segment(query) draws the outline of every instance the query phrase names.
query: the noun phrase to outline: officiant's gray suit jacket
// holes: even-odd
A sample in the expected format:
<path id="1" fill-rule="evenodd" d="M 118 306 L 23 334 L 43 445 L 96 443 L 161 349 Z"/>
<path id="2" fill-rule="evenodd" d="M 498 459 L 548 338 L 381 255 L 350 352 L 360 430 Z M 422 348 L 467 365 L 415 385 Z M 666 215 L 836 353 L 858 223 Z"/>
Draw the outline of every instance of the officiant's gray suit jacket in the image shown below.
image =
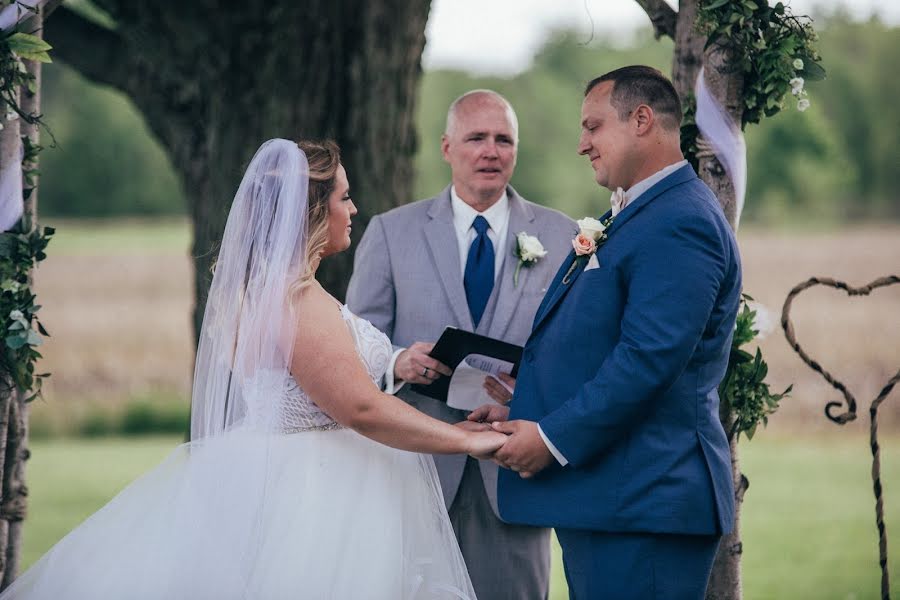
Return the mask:
<path id="1" fill-rule="evenodd" d="M 503 262 L 478 328 L 474 328 L 463 285 L 463 274 L 448 185 L 438 196 L 402 206 L 372 218 L 355 253 L 354 268 L 347 294 L 347 307 L 389 336 L 395 348 L 409 346 L 417 341 L 436 342 L 447 325 L 524 346 L 530 332 L 536 311 L 559 266 L 572 248 L 571 241 L 577 233 L 576 223 L 560 212 L 526 201 L 508 185 L 509 219 L 504 247 L 494 251 L 503 252 Z M 446 505 L 449 509 L 457 492 L 466 462 L 466 455 L 434 455 Z M 454 423 L 465 419 L 466 413 L 404 387 L 397 395 L 420 410 L 445 422 Z M 515 256 L 516 234 L 525 232 L 539 239 L 549 253 L 534 265 L 520 269 L 517 287 L 512 279 L 519 259 Z M 481 476 L 493 511 L 499 517 L 496 497 L 497 467 L 492 461 L 480 461 Z"/>

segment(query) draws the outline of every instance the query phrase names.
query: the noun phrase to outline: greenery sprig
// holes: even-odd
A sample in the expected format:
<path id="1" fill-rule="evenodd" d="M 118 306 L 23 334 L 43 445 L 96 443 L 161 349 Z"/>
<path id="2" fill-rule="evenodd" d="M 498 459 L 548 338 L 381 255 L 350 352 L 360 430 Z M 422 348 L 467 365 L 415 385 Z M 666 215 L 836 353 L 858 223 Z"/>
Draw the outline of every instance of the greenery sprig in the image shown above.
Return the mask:
<path id="1" fill-rule="evenodd" d="M 8 374 L 8 380 L 0 383 L 33 392 L 25 401 L 30 401 L 40 394 L 42 380 L 48 373 L 35 374 L 35 363 L 41 356 L 37 349 L 42 343 L 42 336 L 50 336 L 36 316 L 41 306 L 35 303 L 36 297 L 30 287 L 29 275 L 36 264 L 46 258 L 45 249 L 55 229 L 46 227 L 41 230 L 34 228 L 30 218 L 24 216 L 12 230 L 0 234 L 0 321 L 3 333 L 3 343 L 0 349 L 0 372 Z"/>
<path id="2" fill-rule="evenodd" d="M 18 26 L 0 35 L 0 98 L 6 106 L 5 114 L 0 116 L 9 121 L 13 114 L 30 124 L 41 123 L 41 115 L 30 114 L 22 110 L 18 101 L 19 90 L 24 88 L 34 93 L 36 84 L 35 78 L 27 69 L 23 61 L 32 60 L 47 63 L 52 62 L 48 52 L 52 47 L 42 39 L 29 33 L 18 31 Z M 15 4 L 22 13 L 35 13 L 35 9 L 19 2 L 10 2 L 6 0 L 0 0 L 0 9 Z"/>
<path id="3" fill-rule="evenodd" d="M 757 312 L 751 309 L 747 302 L 754 299 L 744 293 L 741 300 L 741 307 L 737 317 L 734 335 L 726 373 L 719 387 L 720 400 L 724 411 L 730 411 L 734 420 L 728 432 L 729 440 L 743 433 L 751 440 L 759 424 L 767 425 L 769 416 L 779 409 L 779 402 L 791 393 L 792 385 L 779 394 L 772 394 L 768 385 L 765 381 L 768 371 L 767 363 L 763 360 L 759 347 L 754 355 L 742 349 L 759 335 L 759 330 L 755 328 Z"/>
<path id="4" fill-rule="evenodd" d="M 725 45 L 734 55 L 733 65 L 743 73 L 743 98 L 742 129 L 749 123 L 758 123 L 763 116 L 771 117 L 783 109 L 788 91 L 797 98 L 797 108 L 803 112 L 809 105 L 804 86 L 806 81 L 822 80 L 825 76 L 825 69 L 820 65 L 821 58 L 815 46 L 818 36 L 809 17 L 793 15 L 791 10 L 781 1 L 770 7 L 767 0 L 708 0 L 700 3 L 697 26 L 707 35 L 707 48 L 715 44 Z"/>

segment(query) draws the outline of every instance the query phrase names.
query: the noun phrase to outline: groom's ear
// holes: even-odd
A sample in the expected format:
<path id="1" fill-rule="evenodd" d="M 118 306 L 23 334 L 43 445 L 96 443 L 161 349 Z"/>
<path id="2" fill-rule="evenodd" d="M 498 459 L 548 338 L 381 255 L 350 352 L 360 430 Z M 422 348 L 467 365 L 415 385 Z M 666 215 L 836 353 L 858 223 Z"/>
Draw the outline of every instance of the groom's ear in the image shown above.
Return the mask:
<path id="1" fill-rule="evenodd" d="M 655 116 L 651 107 L 645 104 L 641 104 L 632 112 L 631 119 L 635 126 L 635 131 L 637 135 L 642 136 L 648 133 L 655 121 Z"/>

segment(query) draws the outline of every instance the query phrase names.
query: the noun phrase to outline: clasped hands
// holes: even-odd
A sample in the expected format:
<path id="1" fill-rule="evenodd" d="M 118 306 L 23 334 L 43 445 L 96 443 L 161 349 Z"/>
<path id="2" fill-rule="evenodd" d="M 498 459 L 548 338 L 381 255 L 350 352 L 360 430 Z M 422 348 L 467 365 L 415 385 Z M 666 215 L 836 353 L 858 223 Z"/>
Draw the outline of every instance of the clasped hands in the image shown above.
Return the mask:
<path id="1" fill-rule="evenodd" d="M 508 374 L 500 373 L 497 378 L 491 376 L 485 377 L 484 386 L 486 393 L 497 403 L 484 405 L 471 412 L 466 421 L 456 424 L 466 430 L 476 432 L 493 431 L 505 434 L 507 438 L 499 447 L 488 452 L 481 451 L 471 454 L 477 458 L 492 460 L 500 466 L 519 473 L 522 478 L 529 478 L 548 466 L 554 459 L 539 433 L 536 422 L 522 420 L 508 421 L 509 410 L 506 405 L 511 399 L 516 380 Z M 453 372 L 450 368 L 429 356 L 434 343 L 416 342 L 398 355 L 394 368 L 395 377 L 409 383 L 429 385 L 442 376 L 449 376 Z"/>
<path id="2" fill-rule="evenodd" d="M 523 478 L 530 478 L 551 464 L 554 458 L 540 434 L 536 422 L 524 420 L 508 421 L 509 409 L 505 404 L 485 404 L 470 413 L 466 420 L 456 425 L 470 431 L 495 431 L 507 435 L 505 442 L 497 449 L 491 453 L 475 456 L 476 458 L 493 460 L 498 465 L 518 473 Z M 507 386 L 514 387 L 515 379 L 501 373 L 500 377 Z M 492 397 L 489 387 L 492 377 L 487 377 L 484 387 Z"/>

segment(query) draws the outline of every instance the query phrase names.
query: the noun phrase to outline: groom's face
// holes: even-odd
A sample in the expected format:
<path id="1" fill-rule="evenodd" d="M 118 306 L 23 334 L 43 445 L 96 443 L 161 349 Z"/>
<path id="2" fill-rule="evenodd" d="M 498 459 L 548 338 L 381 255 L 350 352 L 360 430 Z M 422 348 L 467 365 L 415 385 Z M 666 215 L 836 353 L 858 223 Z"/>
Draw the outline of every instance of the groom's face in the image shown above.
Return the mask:
<path id="1" fill-rule="evenodd" d="M 495 98 L 487 96 L 472 98 L 458 107 L 453 128 L 442 137 L 442 155 L 451 168 L 453 183 L 459 197 L 478 210 L 482 210 L 495 202 L 505 189 L 512 175 L 516 163 L 517 151 L 516 135 L 506 106 Z"/>
<path id="2" fill-rule="evenodd" d="M 618 111 L 610 102 L 614 82 L 608 81 L 596 85 L 585 98 L 582 107 L 582 127 L 578 150 L 579 154 L 587 156 L 595 173 L 595 178 L 598 184 L 611 190 L 621 187 L 627 189 L 631 186 L 631 182 L 636 149 L 639 140 L 635 135 L 631 115 L 625 120 L 620 120 Z"/>

